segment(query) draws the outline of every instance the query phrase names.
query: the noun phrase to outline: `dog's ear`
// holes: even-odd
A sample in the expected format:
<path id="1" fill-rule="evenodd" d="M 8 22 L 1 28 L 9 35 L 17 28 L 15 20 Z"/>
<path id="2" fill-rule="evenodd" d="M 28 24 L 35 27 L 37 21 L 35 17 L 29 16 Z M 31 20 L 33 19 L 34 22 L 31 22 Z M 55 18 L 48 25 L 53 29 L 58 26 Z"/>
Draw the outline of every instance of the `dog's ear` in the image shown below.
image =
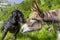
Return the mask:
<path id="1" fill-rule="evenodd" d="M 13 17 L 13 12 L 12 10 L 10 17 Z"/>

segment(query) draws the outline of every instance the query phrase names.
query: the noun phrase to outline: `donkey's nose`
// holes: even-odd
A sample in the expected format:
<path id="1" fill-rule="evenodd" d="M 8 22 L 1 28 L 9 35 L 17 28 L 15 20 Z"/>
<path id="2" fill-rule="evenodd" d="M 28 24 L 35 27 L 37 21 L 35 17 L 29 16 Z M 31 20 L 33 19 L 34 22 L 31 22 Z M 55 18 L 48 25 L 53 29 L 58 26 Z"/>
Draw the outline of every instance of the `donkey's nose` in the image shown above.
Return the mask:
<path id="1" fill-rule="evenodd" d="M 30 31 L 30 30 L 27 24 L 24 24 L 21 29 L 22 34 L 23 33 L 27 33 L 26 32 Z"/>
<path id="2" fill-rule="evenodd" d="M 20 30 L 22 31 L 20 32 L 25 33 L 29 31 L 29 28 L 25 27 Z"/>

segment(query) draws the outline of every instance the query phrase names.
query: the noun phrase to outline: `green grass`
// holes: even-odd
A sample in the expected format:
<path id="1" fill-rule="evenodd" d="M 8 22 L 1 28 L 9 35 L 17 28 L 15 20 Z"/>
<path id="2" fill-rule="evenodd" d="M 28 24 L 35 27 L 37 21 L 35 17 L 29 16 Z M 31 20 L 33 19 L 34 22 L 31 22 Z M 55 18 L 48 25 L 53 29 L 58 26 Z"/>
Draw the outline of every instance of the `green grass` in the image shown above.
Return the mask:
<path id="1" fill-rule="evenodd" d="M 16 40 L 56 40 L 57 38 L 56 34 L 52 25 L 51 25 L 45 24 L 47 25 L 43 25 L 41 30 L 32 32 L 29 32 L 25 34 L 23 34 L 20 32 L 18 33 L 17 38 Z M 6 35 L 5 40 L 11 39 L 13 36 L 13 34 L 8 32 L 7 37 Z M 47 31 L 47 28 L 50 27 L 52 28 L 52 31 L 51 32 Z M 4 32 L 0 32 L 0 39 L 2 37 L 2 33 Z"/>
<path id="2" fill-rule="evenodd" d="M 29 32 L 25 34 L 22 34 L 20 31 L 18 34 L 16 40 L 56 40 L 57 38 L 57 36 L 55 32 L 54 28 L 50 23 L 49 25 L 47 24 L 45 25 L 43 25 L 41 30 L 32 32 Z M 5 40 L 7 40 L 13 38 L 13 34 L 12 34 L 8 32 L 7 37 L 6 35 Z M 27 19 L 29 15 L 31 12 L 32 11 L 23 11 L 25 18 Z M 10 15 L 8 12 L 7 16 L 5 14 L 4 20 L 6 20 L 10 17 L 8 15 Z M 47 28 L 50 27 L 52 28 L 52 31 L 50 32 L 47 31 Z M 3 32 L 0 32 L 0 39 L 2 36 Z M 0 27 L 2 27 L 2 24 L 0 24 Z"/>
<path id="3" fill-rule="evenodd" d="M 20 31 L 17 36 L 17 40 L 56 40 L 57 39 L 57 35 L 55 30 L 55 28 L 58 28 L 60 30 L 59 28 L 60 28 L 59 26 L 54 26 L 50 24 L 47 24 L 42 26 L 42 29 L 38 31 L 34 31 L 34 32 L 29 32 L 25 34 L 22 34 Z M 8 19 L 11 13 L 11 11 L 15 10 L 15 9 L 21 10 L 23 13 L 26 20 L 29 17 L 29 15 L 32 12 L 30 11 L 30 7 L 32 3 L 31 0 L 28 1 L 26 0 L 20 4 L 18 4 L 12 7 L 6 7 L 6 8 L 2 8 L 7 11 L 5 15 L 5 12 L 0 12 L 0 20 L 3 20 L 4 21 Z M 41 10 L 42 9 L 43 11 L 51 10 L 51 9 L 57 9 L 60 8 L 60 4 L 59 3 L 60 3 L 60 1 L 59 0 L 57 1 L 57 0 L 54 0 L 52 1 L 52 0 L 37 0 L 37 2 Z M 13 37 L 13 34 L 12 34 L 8 32 L 7 36 L 5 37 L 5 40 L 11 39 Z M 47 30 L 48 27 L 51 27 L 52 30 L 51 32 L 49 32 Z M 3 32 L 0 31 L 0 39 L 1 39 L 2 35 Z M 0 29 L 2 27 L 2 23 L 0 23 Z M 49 3 L 49 1 L 51 2 Z M 51 6 L 50 8 L 49 6 Z M 42 1 L 40 2 L 40 1 Z M 56 27 L 54 28 L 54 27 Z M 42 3 L 41 3 L 42 2 Z"/>

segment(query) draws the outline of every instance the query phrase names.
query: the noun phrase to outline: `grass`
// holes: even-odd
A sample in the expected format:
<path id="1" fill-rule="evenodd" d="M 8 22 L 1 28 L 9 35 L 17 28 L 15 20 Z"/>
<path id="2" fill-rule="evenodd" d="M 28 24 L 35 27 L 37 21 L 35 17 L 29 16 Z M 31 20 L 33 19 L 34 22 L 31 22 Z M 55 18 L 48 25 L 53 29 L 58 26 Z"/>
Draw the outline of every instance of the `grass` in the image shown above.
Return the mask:
<path id="1" fill-rule="evenodd" d="M 58 28 L 60 30 L 59 28 L 60 28 L 59 26 L 54 26 L 52 24 L 47 24 L 42 26 L 42 29 L 38 31 L 34 31 L 34 32 L 28 32 L 29 33 L 23 34 L 20 32 L 18 33 L 16 40 L 57 40 L 57 33 L 56 33 L 55 28 Z M 27 19 L 30 13 L 32 12 L 31 12 L 29 7 L 31 6 L 31 2 L 28 2 L 28 3 L 27 2 L 26 3 L 24 2 L 20 4 L 16 5 L 12 7 L 7 7 L 3 9 L 7 11 L 5 15 L 5 12 L 0 12 L 0 20 L 3 20 L 4 21 L 8 19 L 11 13 L 11 11 L 16 9 L 21 10 L 23 12 L 25 19 Z M 40 3 L 39 0 L 38 1 L 39 2 L 39 6 L 43 11 L 46 11 L 46 10 L 57 9 L 60 8 L 60 4 L 57 4 L 57 0 L 56 1 L 54 0 L 54 1 L 51 1 L 52 4 L 47 5 L 49 0 L 45 0 L 45 3 L 43 4 Z M 5 40 L 8 40 L 11 39 L 13 37 L 13 34 L 11 34 L 9 31 L 6 37 L 5 37 Z M 47 30 L 48 27 L 51 27 L 52 30 L 51 30 L 51 32 L 48 31 Z M 0 39 L 1 39 L 3 32 L 0 31 Z M 0 28 L 2 27 L 2 23 L 0 23 Z M 51 5 L 51 8 L 48 7 L 48 6 Z M 41 1 L 44 2 L 44 0 Z M 46 1 L 48 1 L 46 2 Z M 55 2 L 53 3 L 53 2 Z M 54 28 L 54 27 L 56 27 Z M 27 1 L 27 0 L 26 1 Z M 60 3 L 60 2 L 59 2 Z"/>
<path id="2" fill-rule="evenodd" d="M 56 40 L 57 38 L 56 34 L 52 25 L 51 25 L 45 24 L 47 25 L 43 25 L 41 30 L 32 32 L 29 32 L 25 34 L 23 34 L 20 32 L 18 33 L 17 38 L 16 40 Z M 7 40 L 13 38 L 13 34 L 9 32 L 8 31 L 7 37 L 6 35 L 5 40 Z M 52 31 L 51 32 L 47 31 L 48 26 L 49 27 L 51 27 Z M 2 37 L 2 33 L 4 32 L 0 32 L 0 39 Z M 2 25 L 1 23 L 0 25 Z"/>
<path id="3" fill-rule="evenodd" d="M 56 40 L 57 39 L 57 35 L 56 35 L 54 28 L 51 24 L 48 25 L 48 24 L 42 26 L 42 29 L 38 31 L 35 31 L 35 32 L 29 32 L 27 34 L 23 34 L 21 32 L 18 33 L 16 40 Z M 13 38 L 13 34 L 12 34 L 8 32 L 7 36 L 5 37 L 5 40 L 9 40 L 10 39 Z M 2 20 L 7 20 L 9 18 L 11 12 L 9 11 L 8 14 L 7 14 L 4 17 L 3 16 L 1 17 Z M 24 13 L 24 16 L 26 20 L 31 12 L 31 11 L 22 11 Z M 47 28 L 50 27 L 52 28 L 52 31 L 50 32 L 47 31 Z M 3 32 L 0 32 L 0 38 L 2 37 Z M 2 24 L 0 24 L 0 27 L 2 27 Z M 12 11 L 12 10 L 11 10 Z M 10 13 L 9 12 L 10 12 Z M 3 18 L 2 17 L 3 17 Z"/>
<path id="4" fill-rule="evenodd" d="M 56 40 L 57 38 L 57 36 L 55 32 L 54 28 L 50 23 L 49 25 L 47 24 L 45 25 L 43 25 L 41 30 L 33 32 L 29 32 L 26 34 L 22 34 L 20 31 L 18 34 L 16 40 Z M 7 14 L 3 16 L 1 16 L 1 20 L 7 20 L 9 17 L 11 12 L 9 10 L 8 14 Z M 32 11 L 22 11 L 24 14 L 25 19 L 27 19 L 29 15 L 31 12 Z M 12 34 L 8 32 L 7 37 L 6 35 L 5 40 L 9 40 L 9 39 L 13 38 L 13 34 Z M 52 31 L 50 32 L 47 31 L 47 28 L 50 27 L 52 28 Z M 3 32 L 0 32 L 0 39 L 2 36 Z M 0 24 L 0 27 L 2 27 L 2 24 Z M 12 10 L 11 9 L 11 11 L 12 11 Z M 2 13 L 2 15 L 3 15 L 3 14 Z"/>

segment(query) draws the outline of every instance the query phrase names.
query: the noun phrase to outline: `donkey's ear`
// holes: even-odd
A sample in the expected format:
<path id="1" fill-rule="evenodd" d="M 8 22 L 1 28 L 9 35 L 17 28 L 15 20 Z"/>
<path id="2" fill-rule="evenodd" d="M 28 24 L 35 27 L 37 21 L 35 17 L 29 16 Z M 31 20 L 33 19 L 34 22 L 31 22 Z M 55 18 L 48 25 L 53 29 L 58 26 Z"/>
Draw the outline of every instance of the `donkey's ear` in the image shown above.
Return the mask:
<path id="1" fill-rule="evenodd" d="M 32 0 L 32 4 L 30 8 L 31 11 L 38 11 L 39 9 L 37 4 L 35 0 Z"/>
<path id="2" fill-rule="evenodd" d="M 35 9 L 39 9 L 39 8 L 36 1 L 34 0 L 32 0 L 32 5 Z"/>
<path id="3" fill-rule="evenodd" d="M 30 9 L 31 11 L 35 11 L 37 9 L 31 6 Z"/>

